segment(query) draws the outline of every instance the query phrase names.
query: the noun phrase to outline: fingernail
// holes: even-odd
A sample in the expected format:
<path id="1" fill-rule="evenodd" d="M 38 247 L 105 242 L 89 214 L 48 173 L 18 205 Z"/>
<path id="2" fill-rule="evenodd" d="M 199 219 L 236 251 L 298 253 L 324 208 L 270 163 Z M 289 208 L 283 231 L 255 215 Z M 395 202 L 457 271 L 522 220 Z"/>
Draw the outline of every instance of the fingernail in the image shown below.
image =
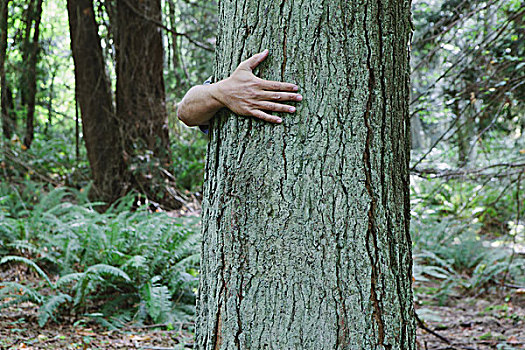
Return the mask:
<path id="1" fill-rule="evenodd" d="M 295 113 L 296 109 L 295 107 L 291 107 L 290 106 L 289 111 L 293 113 L 294 111 Z"/>
<path id="2" fill-rule="evenodd" d="M 294 86 L 294 91 L 298 91 L 299 89 L 299 87 L 298 86 Z"/>
<path id="3" fill-rule="evenodd" d="M 302 101 L 303 97 L 300 95 L 299 94 L 296 98 L 297 101 Z"/>
<path id="4" fill-rule="evenodd" d="M 279 118 L 275 121 L 278 123 L 282 123 L 282 119 Z"/>

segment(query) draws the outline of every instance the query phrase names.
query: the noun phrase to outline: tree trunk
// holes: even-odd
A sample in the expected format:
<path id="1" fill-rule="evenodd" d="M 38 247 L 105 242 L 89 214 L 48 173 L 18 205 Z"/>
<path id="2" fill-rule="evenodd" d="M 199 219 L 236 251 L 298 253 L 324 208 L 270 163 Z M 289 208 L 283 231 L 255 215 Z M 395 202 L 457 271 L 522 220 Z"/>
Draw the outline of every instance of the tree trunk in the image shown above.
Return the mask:
<path id="1" fill-rule="evenodd" d="M 0 73 L 1 95 L 1 111 L 3 135 L 8 139 L 10 139 L 14 130 L 14 124 L 11 117 L 12 113 L 10 109 L 8 91 L 5 69 L 5 64 L 7 56 L 8 21 L 8 8 L 10 0 L 1 0 L 0 17 Z"/>
<path id="2" fill-rule="evenodd" d="M 92 197 L 109 202 L 113 201 L 125 193 L 128 178 L 123 158 L 123 149 L 117 120 L 115 117 L 109 80 L 106 74 L 100 39 L 94 13 L 92 0 L 67 0 L 69 18 L 72 50 L 75 67 L 76 92 L 80 107 L 82 119 L 83 133 L 94 181 Z"/>
<path id="3" fill-rule="evenodd" d="M 39 46 L 40 23 L 41 23 L 43 0 L 38 0 L 33 18 L 34 22 L 33 36 L 28 48 L 27 87 L 27 104 L 26 127 L 26 132 L 24 140 L 24 145 L 28 148 L 30 147 L 34 138 L 34 116 L 35 112 L 37 84 L 36 73 L 36 68 L 38 60 Z"/>
<path id="4" fill-rule="evenodd" d="M 419 116 L 417 114 L 411 117 L 411 141 L 412 149 L 417 150 L 415 149 L 420 149 L 425 147 L 425 134 L 423 128 L 423 124 Z"/>
<path id="5" fill-rule="evenodd" d="M 176 17 L 176 2 L 177 1 L 173 0 L 168 2 L 169 10 L 169 14 L 170 26 L 173 31 L 171 38 L 172 59 L 171 61 L 173 65 L 173 72 L 175 80 L 173 85 L 177 88 L 178 91 L 182 90 L 181 85 L 182 81 L 180 71 L 180 49 L 178 43 L 179 39 L 177 34 Z"/>
<path id="6" fill-rule="evenodd" d="M 271 50 L 269 59 L 258 71 L 263 78 L 298 83 L 304 97 L 296 115 L 284 117 L 284 125 L 273 125 L 224 113 L 214 119 L 211 128 L 206 169 L 203 221 L 203 243 L 196 340 L 198 349 L 415 349 L 415 325 L 413 319 L 411 240 L 409 234 L 409 150 L 410 146 L 408 38 L 410 27 L 410 2 L 405 0 L 332 1 L 298 0 L 294 1 L 224 0 L 220 4 L 216 78 L 221 79 L 229 75 L 242 60 L 266 48 Z"/>
<path id="7" fill-rule="evenodd" d="M 25 21 L 24 33 L 21 46 L 22 64 L 23 69 L 20 75 L 19 83 L 19 87 L 20 101 L 21 106 L 27 106 L 28 87 L 29 61 L 30 50 L 31 34 L 31 30 L 33 25 L 34 13 L 35 0 L 29 0 L 25 11 L 23 17 Z"/>
<path id="8" fill-rule="evenodd" d="M 141 192 L 146 194 L 149 198 L 170 207 L 180 207 L 175 190 L 166 190 L 166 178 L 167 170 L 171 165 L 169 146 L 168 121 L 165 101 L 164 74 L 164 55 L 161 32 L 158 25 L 161 21 L 161 0 L 123 0 L 117 2 L 117 21 L 118 25 L 117 54 L 117 115 L 120 122 L 125 151 L 129 157 L 128 164 L 133 173 L 135 184 Z"/>

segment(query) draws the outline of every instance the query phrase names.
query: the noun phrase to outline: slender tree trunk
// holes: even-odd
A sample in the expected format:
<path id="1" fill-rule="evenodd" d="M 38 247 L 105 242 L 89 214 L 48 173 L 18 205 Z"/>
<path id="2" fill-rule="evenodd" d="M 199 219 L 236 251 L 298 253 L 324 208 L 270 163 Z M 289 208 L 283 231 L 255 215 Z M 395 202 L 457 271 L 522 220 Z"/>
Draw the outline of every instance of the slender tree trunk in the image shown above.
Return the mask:
<path id="1" fill-rule="evenodd" d="M 33 26 L 34 14 L 35 0 L 29 0 L 27 8 L 24 12 L 25 25 L 24 29 L 24 33 L 21 46 L 22 64 L 23 69 L 20 75 L 19 85 L 21 106 L 27 106 L 28 95 L 29 69 L 29 59 L 30 51 L 31 35 L 31 31 Z"/>
<path id="2" fill-rule="evenodd" d="M 80 159 L 80 123 L 79 110 L 78 95 L 76 89 L 75 92 L 75 157 L 78 162 Z"/>
<path id="3" fill-rule="evenodd" d="M 126 193 L 129 178 L 124 162 L 124 153 L 117 120 L 115 116 L 110 85 L 105 69 L 97 23 L 95 19 L 92 0 L 67 0 L 69 18 L 72 50 L 75 67 L 76 92 L 81 112 L 83 133 L 94 181 L 92 197 L 109 202 L 113 201 Z"/>
<path id="4" fill-rule="evenodd" d="M 274 125 L 225 113 L 216 117 L 212 123 L 206 168 L 201 282 L 199 290 L 196 349 L 415 349 L 415 325 L 413 320 L 411 240 L 409 234 L 409 175 L 408 168 L 410 144 L 408 39 L 410 28 L 410 2 L 405 0 L 332 1 L 298 0 L 293 1 L 223 0 L 220 4 L 220 19 L 217 55 L 217 80 L 228 76 L 242 59 L 269 47 L 271 55 L 259 71 L 261 78 L 297 82 L 304 97 L 296 115 L 284 117 L 284 125 Z"/>
<path id="5" fill-rule="evenodd" d="M 182 90 L 180 85 L 182 81 L 180 71 L 180 51 L 178 43 L 179 39 L 177 34 L 172 33 L 171 41 L 172 55 L 172 59 L 173 69 L 175 80 L 174 86 L 179 90 Z M 168 5 L 169 7 L 169 13 L 170 25 L 171 29 L 175 32 L 177 31 L 176 20 L 176 0 L 170 0 Z"/>
<path id="6" fill-rule="evenodd" d="M 180 206 L 180 202 L 173 196 L 174 190 L 166 190 L 166 174 L 171 165 L 169 146 L 168 121 L 165 101 L 164 72 L 164 55 L 161 32 L 158 26 L 162 16 L 160 0 L 123 0 L 117 2 L 118 45 L 117 58 L 117 115 L 120 122 L 125 151 L 129 155 L 128 164 L 133 171 L 135 185 L 151 199 L 171 207 Z"/>
<path id="7" fill-rule="evenodd" d="M 44 132 L 47 136 L 50 127 L 52 127 L 53 117 L 53 108 L 54 88 L 54 84 L 57 73 L 57 68 L 56 66 L 53 70 L 51 77 L 51 81 L 48 93 L 48 119 L 45 127 Z"/>
<path id="8" fill-rule="evenodd" d="M 30 147 L 34 138 L 34 116 L 35 112 L 37 84 L 36 73 L 36 68 L 38 61 L 39 45 L 40 25 L 41 21 L 43 0 L 38 0 L 35 11 L 34 20 L 34 27 L 32 39 L 29 47 L 27 85 L 27 105 L 26 128 L 26 132 L 24 140 L 24 145 L 28 148 Z"/>
<path id="9" fill-rule="evenodd" d="M 1 0 L 0 15 L 0 67 L 1 101 L 1 111 L 3 135 L 8 139 L 10 139 L 12 135 L 14 126 L 12 121 L 8 95 L 8 90 L 5 69 L 5 64 L 7 56 L 8 21 L 8 12 L 9 0 Z"/>
<path id="10" fill-rule="evenodd" d="M 425 147 L 425 134 L 423 128 L 423 124 L 419 116 L 418 115 L 414 115 L 411 119 L 411 141 L 412 149 L 420 149 Z"/>

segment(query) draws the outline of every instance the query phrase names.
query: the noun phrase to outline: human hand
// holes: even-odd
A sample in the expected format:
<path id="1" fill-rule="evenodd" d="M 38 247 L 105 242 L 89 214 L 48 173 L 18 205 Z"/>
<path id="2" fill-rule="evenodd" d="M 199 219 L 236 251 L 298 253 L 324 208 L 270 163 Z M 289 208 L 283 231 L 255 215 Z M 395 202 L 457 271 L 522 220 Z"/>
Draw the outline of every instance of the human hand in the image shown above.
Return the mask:
<path id="1" fill-rule="evenodd" d="M 282 119 L 266 112 L 276 112 L 293 113 L 297 110 L 295 107 L 275 102 L 297 102 L 302 101 L 302 96 L 296 93 L 298 90 L 298 86 L 294 84 L 260 79 L 253 74 L 253 70 L 268 57 L 269 51 L 265 49 L 263 52 L 255 55 L 240 64 L 233 74 L 230 77 L 215 84 L 215 90 L 212 96 L 220 102 L 225 107 L 239 115 L 246 116 L 252 116 L 273 123 L 282 123 Z"/>

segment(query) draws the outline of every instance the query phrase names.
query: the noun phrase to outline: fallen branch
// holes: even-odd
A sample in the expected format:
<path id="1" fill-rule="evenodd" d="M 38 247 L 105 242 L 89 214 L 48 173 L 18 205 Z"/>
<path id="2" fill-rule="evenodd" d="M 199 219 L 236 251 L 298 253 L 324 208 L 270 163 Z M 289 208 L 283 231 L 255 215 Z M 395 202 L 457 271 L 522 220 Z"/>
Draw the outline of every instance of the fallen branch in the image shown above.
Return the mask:
<path id="1" fill-rule="evenodd" d="M 452 342 L 445 337 L 432 330 L 424 324 L 424 323 L 419 317 L 415 311 L 414 314 L 414 315 L 419 326 L 422 329 L 433 335 L 444 342 L 448 344 L 452 344 L 450 343 Z M 455 349 L 457 348 L 449 347 L 451 349 Z"/>
<path id="2" fill-rule="evenodd" d="M 438 170 L 433 168 L 419 169 L 412 169 L 412 174 L 422 176 L 429 175 L 433 175 L 432 178 L 455 177 L 463 177 L 469 175 L 492 175 L 490 174 L 484 174 L 483 172 L 490 169 L 501 167 L 512 169 L 521 168 L 518 172 L 525 171 L 525 163 L 497 163 L 482 168 L 472 169 L 459 169 L 443 171 Z"/>

